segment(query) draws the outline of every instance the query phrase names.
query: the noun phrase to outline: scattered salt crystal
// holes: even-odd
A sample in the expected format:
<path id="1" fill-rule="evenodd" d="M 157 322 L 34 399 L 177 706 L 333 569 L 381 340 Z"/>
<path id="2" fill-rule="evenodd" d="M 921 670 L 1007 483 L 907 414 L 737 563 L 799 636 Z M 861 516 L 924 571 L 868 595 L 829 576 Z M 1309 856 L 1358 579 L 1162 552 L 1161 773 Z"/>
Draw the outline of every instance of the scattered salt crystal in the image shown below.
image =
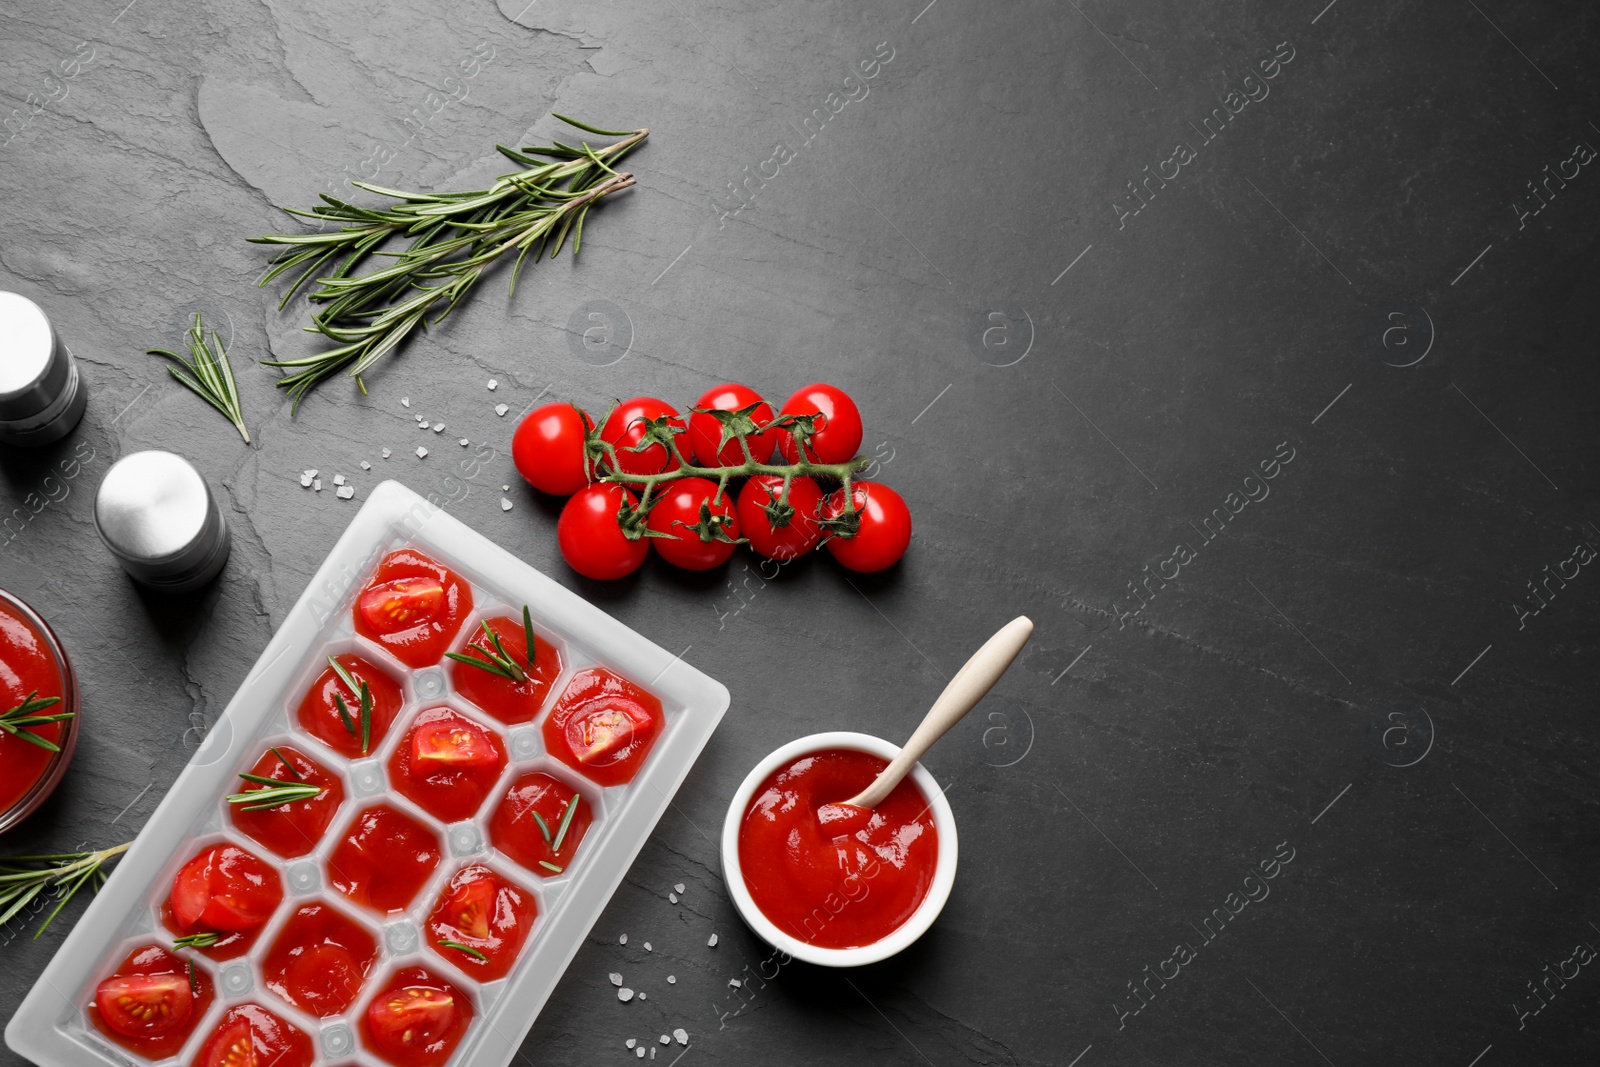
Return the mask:
<path id="1" fill-rule="evenodd" d="M 401 402 L 404 407 L 409 407 L 411 402 L 409 397 L 401 397 Z"/>
<path id="2" fill-rule="evenodd" d="M 626 945 L 628 941 L 628 936 L 625 932 L 619 938 L 619 944 Z"/>
<path id="3" fill-rule="evenodd" d="M 467 447 L 470 442 L 468 438 L 461 438 L 458 443 L 459 443 L 461 447 Z"/>
<path id="4" fill-rule="evenodd" d="M 623 980 L 621 973 L 611 972 L 608 977 L 612 985 L 617 987 L 621 987 Z"/>
<path id="5" fill-rule="evenodd" d="M 315 491 L 320 492 L 322 487 L 322 483 L 320 478 L 312 480 L 312 487 Z"/>
<path id="6" fill-rule="evenodd" d="M 620 988 L 617 994 L 619 1001 L 627 1002 L 634 998 L 634 991 L 630 988 Z"/>
<path id="7" fill-rule="evenodd" d="M 682 1028 L 678 1028 L 673 1031 L 672 1037 L 681 1045 L 687 1045 L 688 1041 L 688 1034 L 686 1030 Z"/>
<path id="8" fill-rule="evenodd" d="M 653 1060 L 656 1054 L 656 1050 L 653 1046 L 650 1049 L 650 1058 Z"/>
<path id="9" fill-rule="evenodd" d="M 488 379 L 487 386 L 488 390 L 492 391 L 496 389 L 498 385 L 498 381 L 495 379 Z"/>
<path id="10" fill-rule="evenodd" d="M 679 898 L 675 891 L 669 894 L 669 902 L 675 904 L 679 902 Z"/>
<path id="11" fill-rule="evenodd" d="M 625 1046 L 630 1049 L 636 1047 L 637 1043 L 637 1039 L 633 1038 L 628 1038 L 625 1043 Z"/>
<path id="12" fill-rule="evenodd" d="M 668 1045 L 671 1041 L 670 1035 L 664 1033 L 660 1035 L 659 1042 L 663 1045 Z"/>
<path id="13" fill-rule="evenodd" d="M 742 988 L 742 982 L 738 979 L 734 978 L 729 980 L 729 985 L 734 988 Z"/>
<path id="14" fill-rule="evenodd" d="M 346 482 L 345 475 L 339 474 L 334 477 L 333 482 L 334 486 L 343 486 Z"/>
<path id="15" fill-rule="evenodd" d="M 381 457 L 386 459 L 390 457 L 391 453 L 390 449 L 386 447 L 381 449 Z"/>
<path id="16" fill-rule="evenodd" d="M 311 486 L 315 472 L 311 471 L 306 471 L 301 474 L 300 483 L 303 487 L 309 488 Z"/>
<path id="17" fill-rule="evenodd" d="M 715 947 L 718 942 L 718 934 L 713 933 L 708 940 L 707 945 L 710 947 Z"/>
<path id="18" fill-rule="evenodd" d="M 363 470 L 371 470 L 371 465 L 369 461 L 362 460 L 360 465 Z"/>
<path id="19" fill-rule="evenodd" d="M 415 417 L 418 422 L 421 423 L 426 424 L 428 420 L 425 415 L 417 414 Z"/>
<path id="20" fill-rule="evenodd" d="M 680 894 L 684 893 L 686 889 L 685 885 L 682 883 L 677 883 L 674 887 L 675 891 Z"/>
<path id="21" fill-rule="evenodd" d="M 494 409 L 497 416 L 504 417 L 507 413 L 509 409 L 507 405 L 503 404 L 497 404 Z"/>
<path id="22" fill-rule="evenodd" d="M 419 446 L 416 450 L 416 454 L 419 459 L 424 458 L 428 455 L 428 451 L 425 447 Z"/>
<path id="23" fill-rule="evenodd" d="M 652 951 L 652 947 L 650 942 L 645 942 L 643 946 L 646 952 Z"/>
<path id="24" fill-rule="evenodd" d="M 645 1054 L 645 1049 L 642 1045 L 636 1049 L 636 1056 L 639 1058 L 644 1058 Z"/>
<path id="25" fill-rule="evenodd" d="M 351 499 L 355 494 L 355 487 L 351 485 L 342 485 L 336 491 L 336 495 L 341 499 Z"/>
<path id="26" fill-rule="evenodd" d="M 441 422 L 439 423 L 435 423 L 432 428 L 435 433 L 439 433 L 443 431 L 445 427 L 445 423 Z"/>
<path id="27" fill-rule="evenodd" d="M 500 503 L 503 511 L 508 511 L 513 509 L 513 503 L 507 498 L 503 497 Z"/>
<path id="28" fill-rule="evenodd" d="M 429 425 L 425 419 L 419 419 L 418 428 L 426 432 L 429 428 Z"/>
<path id="29" fill-rule="evenodd" d="M 667 978 L 667 982 L 670 984 L 676 984 L 676 979 L 674 975 L 669 975 Z"/>
<path id="30" fill-rule="evenodd" d="M 641 991 L 638 995 L 639 999 L 642 1001 L 647 999 L 647 994 Z"/>

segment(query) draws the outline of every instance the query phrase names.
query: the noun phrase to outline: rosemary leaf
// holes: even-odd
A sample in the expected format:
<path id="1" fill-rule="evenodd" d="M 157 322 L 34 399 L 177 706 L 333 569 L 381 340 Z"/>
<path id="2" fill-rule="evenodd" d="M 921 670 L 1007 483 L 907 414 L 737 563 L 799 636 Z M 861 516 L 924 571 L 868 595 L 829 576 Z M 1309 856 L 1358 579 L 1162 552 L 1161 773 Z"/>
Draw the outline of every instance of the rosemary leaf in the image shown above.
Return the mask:
<path id="1" fill-rule="evenodd" d="M 556 873 L 563 873 L 563 867 L 542 860 L 540 860 L 539 865 Z"/>
<path id="2" fill-rule="evenodd" d="M 553 842 L 553 835 L 545 819 L 536 811 L 529 811 L 538 826 L 545 841 L 548 845 Z"/>
<path id="3" fill-rule="evenodd" d="M 147 353 L 174 361 L 179 366 L 168 366 L 169 374 L 228 418 L 241 435 L 245 443 L 250 443 L 250 436 L 244 422 L 237 384 L 225 346 L 216 331 L 212 331 L 210 345 L 206 342 L 201 313 L 197 311 L 188 336 L 189 358 L 167 349 L 150 349 Z"/>
<path id="4" fill-rule="evenodd" d="M 52 753 L 60 751 L 59 746 L 34 732 L 32 728 L 73 718 L 75 713 L 67 712 L 42 715 L 38 713 L 61 703 L 62 698 L 58 696 L 39 698 L 37 690 L 33 690 L 17 705 L 0 713 L 0 730 Z"/>
<path id="5" fill-rule="evenodd" d="M 346 730 L 354 736 L 357 732 L 355 724 L 352 720 L 342 694 L 335 693 L 334 698 L 338 714 Z"/>
<path id="6" fill-rule="evenodd" d="M 360 707 L 362 754 L 367 755 L 370 750 L 372 713 L 373 709 L 373 699 L 367 682 L 363 680 L 360 687 Z"/>
<path id="7" fill-rule="evenodd" d="M 35 939 L 46 931 L 53 920 L 84 884 L 92 882 L 92 892 L 104 882 L 104 865 L 130 848 L 132 841 L 118 846 L 98 851 L 4 857 L 0 861 L 0 887 L 0 926 L 14 919 L 49 890 L 54 892 L 58 902 L 35 932 Z"/>
<path id="8" fill-rule="evenodd" d="M 568 803 L 552 846 L 552 852 L 559 854 L 566 835 L 577 810 L 581 798 L 581 794 L 575 793 Z"/>
<path id="9" fill-rule="evenodd" d="M 276 746 L 269 749 L 275 757 L 279 760 L 296 780 L 303 780 L 303 777 L 292 764 L 279 750 Z"/>
<path id="10" fill-rule="evenodd" d="M 348 689 L 352 697 L 358 696 L 360 685 L 343 665 L 339 663 L 335 657 L 329 656 L 328 662 L 338 678 Z"/>
<path id="11" fill-rule="evenodd" d="M 214 946 L 221 940 L 223 935 L 215 932 L 206 931 L 184 936 L 176 939 L 174 943 L 174 949 L 203 948 Z"/>
<path id="12" fill-rule="evenodd" d="M 523 607 L 523 622 L 525 642 L 525 659 L 530 672 L 535 668 L 535 636 L 531 621 L 531 611 L 526 603 Z"/>
<path id="13" fill-rule="evenodd" d="M 480 951 L 472 947 L 456 941 L 446 939 L 442 939 L 437 942 L 439 946 L 459 951 L 484 962 L 488 962 L 488 957 Z"/>

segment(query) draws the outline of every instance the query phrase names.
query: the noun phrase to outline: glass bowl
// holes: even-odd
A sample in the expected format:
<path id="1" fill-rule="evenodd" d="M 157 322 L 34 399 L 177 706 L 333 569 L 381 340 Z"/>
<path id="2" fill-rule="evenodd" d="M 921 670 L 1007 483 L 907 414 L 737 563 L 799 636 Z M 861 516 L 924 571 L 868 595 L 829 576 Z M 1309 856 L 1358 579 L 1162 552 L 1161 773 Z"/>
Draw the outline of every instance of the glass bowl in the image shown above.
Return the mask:
<path id="1" fill-rule="evenodd" d="M 73 717 L 62 721 L 58 746 L 60 751 L 54 754 L 30 789 L 15 803 L 0 813 L 0 835 L 22 822 L 50 797 L 62 778 L 75 752 L 81 717 L 81 704 L 76 675 L 64 647 L 50 626 L 26 602 L 0 589 L 0 599 L 37 633 L 53 659 L 62 682 L 62 701 L 52 712 L 71 712 Z"/>

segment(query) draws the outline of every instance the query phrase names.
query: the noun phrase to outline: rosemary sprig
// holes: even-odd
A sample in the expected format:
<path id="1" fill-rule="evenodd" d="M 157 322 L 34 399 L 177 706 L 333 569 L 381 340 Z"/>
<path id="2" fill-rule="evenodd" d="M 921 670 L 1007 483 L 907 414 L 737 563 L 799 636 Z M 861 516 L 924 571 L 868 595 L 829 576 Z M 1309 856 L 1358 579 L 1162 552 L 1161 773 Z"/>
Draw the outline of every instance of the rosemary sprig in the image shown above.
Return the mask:
<path id="1" fill-rule="evenodd" d="M 178 353 L 164 349 L 147 349 L 147 354 L 161 356 L 173 361 L 184 369 L 169 365 L 168 370 L 174 378 L 224 415 L 236 428 L 247 444 L 251 440 L 244 422 L 237 384 L 226 348 L 214 329 L 211 333 L 211 346 L 205 340 L 201 313 L 197 311 L 187 338 L 190 355 L 187 359 Z"/>
<path id="2" fill-rule="evenodd" d="M 530 811 L 531 814 L 547 844 L 553 844 L 553 836 L 548 824 L 544 818 L 536 811 Z"/>
<path id="3" fill-rule="evenodd" d="M 575 793 L 567 805 L 552 846 L 552 854 L 559 854 L 566 835 L 574 817 L 580 800 L 580 794 Z"/>
<path id="4" fill-rule="evenodd" d="M 303 780 L 303 777 L 288 759 L 281 753 L 277 747 L 271 747 L 270 751 L 284 766 L 295 780 Z"/>
<path id="5" fill-rule="evenodd" d="M 455 661 L 475 667 L 518 684 L 527 680 L 527 670 L 515 661 L 506 650 L 499 635 L 490 627 L 488 621 L 484 620 L 480 623 L 482 635 L 467 645 L 467 653 L 446 652 L 447 657 Z M 528 670 L 534 667 L 533 636 L 529 608 L 524 604 L 524 632 L 528 647 L 525 657 Z M 487 644 L 477 643 L 486 640 Z"/>
<path id="6" fill-rule="evenodd" d="M 240 810 L 247 811 L 266 810 L 297 802 L 315 799 L 323 793 L 323 787 L 308 783 L 285 782 L 280 780 L 248 773 L 242 773 L 238 776 L 245 781 L 258 784 L 263 788 L 246 790 L 226 796 L 227 803 L 244 805 Z"/>
<path id="7" fill-rule="evenodd" d="M 34 732 L 36 727 L 73 718 L 75 713 L 70 712 L 47 714 L 38 713 L 60 703 L 62 698 L 58 696 L 39 698 L 35 689 L 18 705 L 0 713 L 0 730 L 50 752 L 60 752 L 58 745 Z"/>
<path id="8" fill-rule="evenodd" d="M 371 728 L 371 715 L 373 708 L 373 699 L 368 684 L 364 679 L 358 682 L 336 658 L 329 656 L 328 662 L 338 678 L 351 692 L 359 696 L 359 733 L 362 743 L 362 756 L 370 752 Z M 342 694 L 335 692 L 334 697 L 336 708 L 343 724 L 349 733 L 356 735 L 358 730 Z"/>
<path id="9" fill-rule="evenodd" d="M 480 951 L 472 947 L 456 941 L 441 938 L 437 943 L 440 947 L 452 949 L 461 952 L 484 962 L 488 962 L 488 957 Z"/>
<path id="10" fill-rule="evenodd" d="M 57 899 L 56 906 L 39 926 L 33 939 L 42 935 L 62 909 L 86 884 L 92 884 L 91 892 L 97 890 L 106 880 L 105 864 L 130 848 L 132 842 L 97 851 L 0 858 L 0 927 L 11 920 L 47 889 L 53 889 Z"/>
<path id="11" fill-rule="evenodd" d="M 222 939 L 223 935 L 215 932 L 206 931 L 180 937 L 174 940 L 174 949 L 205 948 L 214 946 Z"/>
<path id="12" fill-rule="evenodd" d="M 352 185 L 390 200 L 390 204 L 368 209 L 323 193 L 317 206 L 288 213 L 319 222 L 343 224 L 338 229 L 250 238 L 252 242 L 284 246 L 259 284 L 265 285 L 287 272 L 300 272 L 282 299 L 281 307 L 309 280 L 316 279 L 307 300 L 324 308 L 313 312 L 308 331 L 324 334 L 336 347 L 295 359 L 263 362 L 287 372 L 278 384 L 287 389 L 296 407 L 309 391 L 342 370 L 366 393 L 363 374 L 417 329 L 443 320 L 503 255 L 517 253 L 509 287 L 513 295 L 522 260 L 533 250 L 536 263 L 553 240 L 552 260 L 572 235 L 574 256 L 579 252 L 584 220 L 590 208 L 608 195 L 636 184 L 633 176 L 613 167 L 647 137 L 650 130 L 606 131 L 556 114 L 562 122 L 591 133 L 624 139 L 597 149 L 582 141 L 577 148 L 560 142 L 517 150 L 498 145 L 500 152 L 526 169 L 501 176 L 486 190 L 434 193 L 406 192 L 357 181 Z M 359 275 L 355 272 L 374 255 L 392 262 Z M 385 249 L 391 239 L 409 239 L 405 248 Z"/>
<path id="13" fill-rule="evenodd" d="M 373 699 L 367 682 L 363 680 L 360 687 L 360 706 L 362 754 L 367 755 L 370 751 Z"/>
<path id="14" fill-rule="evenodd" d="M 564 869 L 560 866 L 540 859 L 539 865 L 555 873 L 562 873 Z"/>

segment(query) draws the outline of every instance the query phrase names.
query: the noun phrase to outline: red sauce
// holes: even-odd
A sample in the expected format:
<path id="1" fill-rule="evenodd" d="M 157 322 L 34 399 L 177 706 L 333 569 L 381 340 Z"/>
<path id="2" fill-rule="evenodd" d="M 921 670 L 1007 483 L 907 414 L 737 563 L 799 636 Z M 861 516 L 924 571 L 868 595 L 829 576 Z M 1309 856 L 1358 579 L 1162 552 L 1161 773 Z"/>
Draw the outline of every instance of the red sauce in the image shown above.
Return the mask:
<path id="1" fill-rule="evenodd" d="M 359 720 L 360 703 L 359 694 L 344 683 L 330 665 L 318 676 L 300 704 L 297 715 L 300 726 L 340 754 L 350 758 L 362 757 L 362 725 Z M 334 657 L 357 684 L 366 683 L 373 702 L 370 744 L 367 754 L 376 751 L 401 707 L 403 699 L 399 684 L 385 672 L 360 656 L 347 654 Z M 338 709 L 336 696 L 342 699 L 354 730 L 346 727 Z"/>
<path id="2" fill-rule="evenodd" d="M 113 1042 L 145 1058 L 158 1061 L 179 1051 L 214 999 L 213 981 L 204 967 L 194 966 L 191 983 L 190 962 L 153 943 L 135 950 L 127 956 L 114 972 L 98 984 L 94 998 L 87 1007 L 87 1015 L 95 1027 Z"/>
<path id="3" fill-rule="evenodd" d="M 283 900 L 282 882 L 274 867 L 252 853 L 232 845 L 219 845 L 204 849 L 181 868 L 174 879 L 173 888 L 162 909 L 162 919 L 167 928 L 182 937 L 205 933 L 221 935 L 215 943 L 194 949 L 214 960 L 226 960 L 242 955 L 253 945 L 262 927 Z"/>
<path id="4" fill-rule="evenodd" d="M 201 1048 L 193 1067 L 309 1067 L 313 1060 L 312 1042 L 303 1032 L 257 1004 L 247 1003 L 228 1010 Z"/>
<path id="5" fill-rule="evenodd" d="M 327 829 L 344 797 L 344 790 L 338 777 L 291 746 L 279 745 L 261 756 L 249 773 L 287 783 L 317 785 L 324 791 L 315 798 L 257 811 L 246 810 L 248 804 L 229 804 L 230 814 L 235 827 L 280 856 L 290 858 L 299 857 L 311 851 Z M 268 788 L 260 784 L 241 781 L 239 791 Z"/>
<path id="6" fill-rule="evenodd" d="M 927 798 L 908 777 L 875 809 L 865 828 L 835 840 L 823 830 L 816 813 L 821 804 L 841 802 L 859 793 L 888 764 L 883 758 L 855 751 L 832 750 L 806 755 L 773 773 L 756 791 L 739 828 L 739 855 L 744 881 L 760 911 L 782 931 L 806 943 L 831 949 L 869 945 L 889 935 L 909 919 L 929 892 L 938 858 L 938 841 Z"/>
<path id="7" fill-rule="evenodd" d="M 440 842 L 431 829 L 391 807 L 380 805 L 363 811 L 327 860 L 332 885 L 357 904 L 384 914 L 408 907 L 436 867 L 441 856 Z"/>
<path id="8" fill-rule="evenodd" d="M 394 788 L 444 822 L 466 819 L 474 815 L 493 788 L 507 762 L 503 746 L 495 734 L 448 707 L 436 707 L 420 712 L 388 763 Z"/>
<path id="9" fill-rule="evenodd" d="M 471 589 L 459 575 L 414 549 L 401 549 L 390 553 L 380 563 L 374 576 L 359 595 L 353 610 L 356 631 L 381 645 L 413 669 L 433 665 L 441 659 L 473 607 Z"/>
<path id="10" fill-rule="evenodd" d="M 490 819 L 490 836 L 495 847 L 532 872 L 546 878 L 562 873 L 571 862 L 592 820 L 592 812 L 588 803 L 576 789 L 545 773 L 533 772 L 517 779 Z M 577 805 L 563 835 L 561 829 L 569 804 Z"/>
<path id="11" fill-rule="evenodd" d="M 366 976 L 379 956 L 376 940 L 365 928 L 326 904 L 312 903 L 296 910 L 261 963 L 267 987 L 309 1014 L 324 1018 L 342 1013 L 358 998 Z"/>
<path id="12" fill-rule="evenodd" d="M 550 754 L 601 785 L 616 785 L 631 782 L 666 721 L 659 700 L 637 685 L 601 667 L 579 672 L 565 688 L 542 729 L 545 745 Z"/>
<path id="13" fill-rule="evenodd" d="M 481 983 L 504 977 L 510 970 L 527 937 L 538 910 L 530 896 L 483 865 L 471 865 L 455 874 L 428 918 L 428 939 L 437 953 Z M 439 943 L 452 942 L 470 947 L 484 958 Z"/>
<path id="14" fill-rule="evenodd" d="M 64 696 L 65 688 L 51 648 L 52 643 L 27 618 L 5 599 L 0 598 L 0 712 L 17 707 L 35 690 L 39 699 Z M 5 731 L 0 731 L 0 814 L 7 812 L 27 795 L 46 773 L 57 754 Z M 64 723 L 56 722 L 29 728 L 30 733 L 59 747 L 62 738 Z M 67 699 L 38 713 L 51 714 L 74 710 Z"/>
<path id="15" fill-rule="evenodd" d="M 470 1000 L 459 988 L 421 967 L 409 967 L 396 973 L 387 987 L 376 995 L 361 1022 L 365 1039 L 375 1052 L 396 1067 L 439 1067 L 449 1058 L 475 1015 Z"/>
<path id="16" fill-rule="evenodd" d="M 452 680 L 457 692 L 500 721 L 510 724 L 526 722 L 536 717 L 562 668 L 561 659 L 555 644 L 536 633 L 534 665 L 527 669 L 526 642 L 522 618 L 499 616 L 486 620 L 512 661 L 525 670 L 527 678 L 519 683 L 458 661 L 452 663 Z M 467 634 L 468 639 L 456 651 L 470 655 L 467 644 L 488 642 L 480 628 Z"/>

